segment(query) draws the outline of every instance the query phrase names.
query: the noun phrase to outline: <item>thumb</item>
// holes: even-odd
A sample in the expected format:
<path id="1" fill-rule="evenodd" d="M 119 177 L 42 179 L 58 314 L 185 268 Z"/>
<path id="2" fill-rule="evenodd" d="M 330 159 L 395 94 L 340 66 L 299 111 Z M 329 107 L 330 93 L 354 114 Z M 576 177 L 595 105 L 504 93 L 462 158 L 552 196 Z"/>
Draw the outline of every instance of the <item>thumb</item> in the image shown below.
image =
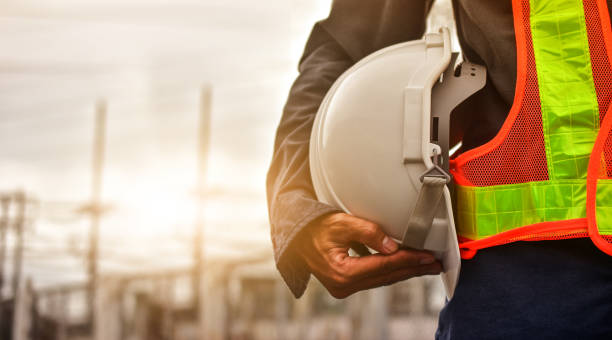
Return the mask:
<path id="1" fill-rule="evenodd" d="M 384 254 L 391 254 L 395 252 L 399 249 L 399 245 L 383 232 L 380 226 L 372 222 L 359 218 L 353 217 L 352 221 L 350 221 L 351 227 L 349 228 L 350 234 L 352 240 L 360 242 L 377 251 Z"/>

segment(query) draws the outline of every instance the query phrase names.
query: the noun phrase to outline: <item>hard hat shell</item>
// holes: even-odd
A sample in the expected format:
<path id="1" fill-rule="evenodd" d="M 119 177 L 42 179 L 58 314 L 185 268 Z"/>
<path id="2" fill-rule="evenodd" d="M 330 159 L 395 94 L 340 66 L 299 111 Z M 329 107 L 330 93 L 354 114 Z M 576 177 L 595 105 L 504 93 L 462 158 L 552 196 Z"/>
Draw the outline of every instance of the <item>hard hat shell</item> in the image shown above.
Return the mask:
<path id="1" fill-rule="evenodd" d="M 420 176 L 434 166 L 431 156 L 442 151 L 439 146 L 430 142 L 431 100 L 432 89 L 451 61 L 449 30 L 443 29 L 439 33 L 425 35 L 423 39 L 394 45 L 371 54 L 353 66 L 336 81 L 323 100 L 314 122 L 310 144 L 310 166 L 313 183 L 318 199 L 353 215 L 375 222 L 381 226 L 386 233 L 400 242 L 410 236 L 407 226 L 421 188 Z M 441 204 L 430 207 L 436 210 L 435 217 L 423 248 L 435 251 L 438 258 L 442 259 L 445 272 L 443 278 L 448 298 L 452 296 L 458 277 L 460 263 L 449 189 L 445 187 Z"/>

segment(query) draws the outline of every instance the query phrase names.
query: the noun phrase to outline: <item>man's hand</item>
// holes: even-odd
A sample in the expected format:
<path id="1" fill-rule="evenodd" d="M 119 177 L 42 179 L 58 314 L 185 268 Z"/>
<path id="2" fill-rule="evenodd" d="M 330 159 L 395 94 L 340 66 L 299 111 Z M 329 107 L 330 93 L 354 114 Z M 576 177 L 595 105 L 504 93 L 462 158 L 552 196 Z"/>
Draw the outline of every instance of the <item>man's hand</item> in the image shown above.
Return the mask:
<path id="1" fill-rule="evenodd" d="M 440 274 L 443 266 L 429 252 L 403 249 L 398 249 L 398 244 L 386 235 L 375 223 L 343 213 L 336 213 L 325 217 L 316 224 L 305 229 L 296 240 L 296 248 L 312 272 L 335 298 L 344 298 L 358 291 L 390 284 L 416 276 Z M 349 247 L 357 242 L 366 245 L 380 253 L 361 257 L 351 257 L 348 253 Z"/>

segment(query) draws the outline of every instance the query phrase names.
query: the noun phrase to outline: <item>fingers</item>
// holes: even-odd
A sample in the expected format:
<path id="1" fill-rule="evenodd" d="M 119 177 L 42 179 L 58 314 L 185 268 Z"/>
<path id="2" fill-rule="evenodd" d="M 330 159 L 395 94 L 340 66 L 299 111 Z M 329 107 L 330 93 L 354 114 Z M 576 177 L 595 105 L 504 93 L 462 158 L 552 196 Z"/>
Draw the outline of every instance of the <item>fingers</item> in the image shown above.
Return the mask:
<path id="1" fill-rule="evenodd" d="M 390 255 L 375 254 L 371 256 L 361 257 L 344 257 L 342 266 L 346 267 L 346 274 L 349 278 L 357 280 L 366 277 L 377 276 L 409 267 L 413 267 L 431 264 L 435 262 L 434 256 L 426 251 L 408 250 L 402 249 Z"/>
<path id="2" fill-rule="evenodd" d="M 377 224 L 363 219 L 348 215 L 346 215 L 344 223 L 345 224 L 345 228 L 343 236 L 349 241 L 358 241 L 379 252 L 385 254 L 391 254 L 398 250 L 399 247 L 397 243 L 387 236 Z"/>
<path id="3" fill-rule="evenodd" d="M 378 287 L 390 285 L 397 282 L 419 276 L 428 275 L 438 275 L 442 270 L 442 264 L 437 261 L 431 264 L 409 267 L 394 271 L 384 274 L 365 278 L 349 285 L 339 286 L 328 288 L 331 295 L 340 299 L 345 298 L 359 291 Z"/>
<path id="4" fill-rule="evenodd" d="M 441 273 L 442 269 L 442 264 L 438 261 L 431 264 L 407 268 L 391 272 L 384 275 L 368 278 L 359 282 L 355 287 L 355 292 L 359 291 L 383 286 L 387 286 L 400 281 L 415 277 L 427 275 L 436 275 Z"/>

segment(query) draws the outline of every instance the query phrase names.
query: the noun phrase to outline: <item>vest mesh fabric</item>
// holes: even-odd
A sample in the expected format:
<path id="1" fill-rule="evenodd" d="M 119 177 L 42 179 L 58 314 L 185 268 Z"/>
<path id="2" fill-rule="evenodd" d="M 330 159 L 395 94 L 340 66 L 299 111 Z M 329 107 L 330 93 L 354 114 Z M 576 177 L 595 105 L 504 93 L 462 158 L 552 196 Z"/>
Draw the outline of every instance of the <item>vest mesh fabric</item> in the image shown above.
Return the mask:
<path id="1" fill-rule="evenodd" d="M 499 146 L 482 155 L 467 162 L 462 169 L 465 177 L 473 186 L 487 186 L 548 180 L 548 174 L 545 150 L 539 92 L 531 34 L 529 15 L 529 1 L 523 1 L 523 29 L 525 36 L 525 45 L 523 49 L 526 53 L 526 70 L 522 70 L 526 77 L 520 109 L 506 137 Z"/>

